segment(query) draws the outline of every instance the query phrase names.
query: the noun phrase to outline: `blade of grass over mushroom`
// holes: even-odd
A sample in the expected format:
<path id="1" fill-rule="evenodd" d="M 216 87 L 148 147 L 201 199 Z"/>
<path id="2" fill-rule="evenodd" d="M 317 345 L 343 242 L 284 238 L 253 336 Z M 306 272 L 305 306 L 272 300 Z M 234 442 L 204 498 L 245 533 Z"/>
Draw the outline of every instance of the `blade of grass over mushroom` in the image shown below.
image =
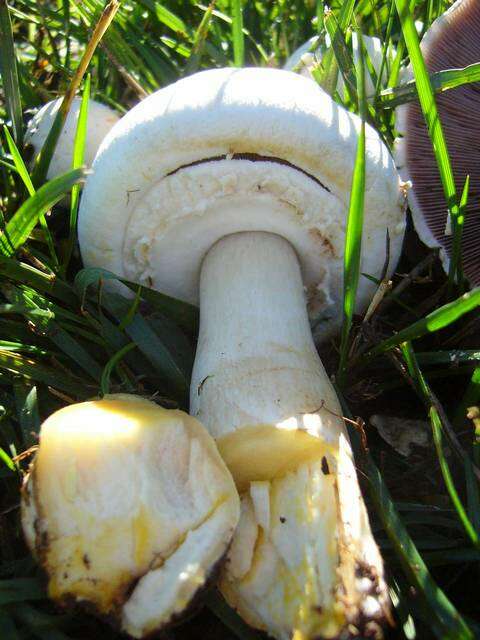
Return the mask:
<path id="1" fill-rule="evenodd" d="M 457 299 L 433 311 L 425 317 L 400 331 L 373 348 L 365 357 L 369 359 L 394 347 L 404 342 L 413 340 L 447 327 L 467 313 L 480 306 L 480 288 L 476 288 Z"/>
<path id="2" fill-rule="evenodd" d="M 245 60 L 245 49 L 243 29 L 243 21 L 242 0 L 231 0 L 232 20 L 232 37 L 234 57 L 234 65 L 238 67 L 243 67 Z"/>
<path id="3" fill-rule="evenodd" d="M 184 75 L 188 75 L 198 70 L 200 64 L 203 51 L 205 46 L 205 42 L 209 31 L 213 12 L 214 2 L 212 2 L 206 10 L 198 27 L 195 33 L 191 50 L 185 68 Z"/>
<path id="4" fill-rule="evenodd" d="M 23 142 L 23 127 L 21 98 L 17 66 L 9 8 L 6 0 L 0 0 L 0 71 L 2 78 L 7 110 L 11 121 L 15 140 L 20 147 Z"/>
<path id="5" fill-rule="evenodd" d="M 343 380 L 349 349 L 349 341 L 355 307 L 356 295 L 359 280 L 365 192 L 365 123 L 366 109 L 365 86 L 365 74 L 363 52 L 363 47 L 359 45 L 359 55 L 356 67 L 357 86 L 361 124 L 357 145 L 355 164 L 352 177 L 352 183 L 345 237 L 344 267 L 343 320 L 341 337 L 339 369 L 338 370 L 339 379 Z M 361 34 L 357 30 L 357 36 L 361 43 Z"/>
<path id="6" fill-rule="evenodd" d="M 378 468 L 369 454 L 362 449 L 358 432 L 349 428 L 350 437 L 353 445 L 356 462 L 368 479 L 366 483 L 369 494 L 402 569 L 406 577 L 416 592 L 418 599 L 422 602 L 425 613 L 425 620 L 437 637 L 443 640 L 474 640 L 474 635 L 463 618 L 446 595 L 435 582 L 400 517 L 393 502 L 387 487 Z M 352 418 L 344 399 L 339 392 L 344 413 L 348 418 Z"/>
<path id="7" fill-rule="evenodd" d="M 4 133 L 7 140 L 8 147 L 18 173 L 20 176 L 30 196 L 34 196 L 35 189 L 31 180 L 30 175 L 21 155 L 7 127 L 4 127 Z M 46 219 L 44 214 L 42 214 L 39 219 L 43 232 L 44 232 L 48 248 L 54 265 L 58 265 L 58 263 L 53 238 L 48 227 Z"/>
<path id="8" fill-rule="evenodd" d="M 326 52 L 322 59 L 321 65 L 317 73 L 313 74 L 317 82 L 329 93 L 333 95 L 337 84 L 338 72 L 338 67 L 333 46 L 331 46 Z M 355 0 L 348 0 L 343 3 L 338 16 L 337 25 L 337 29 L 340 35 L 344 38 L 347 29 L 351 23 L 355 4 Z M 323 24 L 328 20 L 330 13 L 330 9 L 324 17 Z M 336 33 L 330 37 L 332 43 L 335 41 Z"/>
<path id="9" fill-rule="evenodd" d="M 442 93 L 451 89 L 467 84 L 480 81 L 480 63 L 475 63 L 464 68 L 443 70 L 430 75 L 430 82 L 435 93 Z M 395 87 L 391 87 L 384 90 L 379 93 L 376 100 L 377 106 L 389 109 L 394 109 L 398 106 L 412 101 L 417 98 L 417 90 L 415 81 L 413 80 Z"/>
<path id="10" fill-rule="evenodd" d="M 453 233 L 453 256 L 458 256 L 458 259 L 455 265 L 456 269 L 454 276 L 459 287 L 463 292 L 465 289 L 464 284 L 465 284 L 462 265 L 461 254 L 461 245 L 465 221 L 465 217 L 468 200 L 470 184 L 470 176 L 467 174 L 465 181 L 460 201 L 457 219 L 457 223 L 454 228 Z"/>
<path id="11" fill-rule="evenodd" d="M 429 405 L 428 412 L 432 428 L 432 433 L 438 460 L 444 481 L 449 495 L 453 505 L 464 528 L 466 534 L 470 541 L 476 548 L 480 550 L 480 539 L 472 524 L 462 503 L 454 484 L 449 465 L 446 459 L 442 443 L 442 433 L 443 431 L 442 422 L 436 407 L 430 396 L 430 389 L 419 367 L 413 350 L 411 346 L 408 342 L 404 342 L 401 346 L 402 353 L 411 376 L 417 384 L 426 404 Z"/>
<path id="12" fill-rule="evenodd" d="M 40 218 L 70 190 L 73 185 L 84 179 L 86 172 L 82 169 L 77 169 L 57 177 L 40 187 L 36 193 L 28 198 L 9 221 L 0 237 L 0 253 L 6 256 L 12 256 L 26 241 Z"/>
<path id="13" fill-rule="evenodd" d="M 330 36 L 331 46 L 333 50 L 337 67 L 341 73 L 353 101 L 358 101 L 357 84 L 353 59 L 349 49 L 346 44 L 344 36 L 339 26 L 334 13 L 330 12 L 325 18 L 324 22 L 326 30 Z"/>
<path id="14" fill-rule="evenodd" d="M 408 0 L 395 0 L 401 24 L 403 34 L 413 69 L 420 104 L 427 126 L 438 168 L 452 226 L 452 231 L 455 235 L 459 214 L 459 206 L 453 172 L 445 138 L 437 109 L 434 93 L 422 54 L 412 12 Z M 460 259 L 459 246 L 456 246 L 449 265 L 448 281 L 450 290 L 455 281 L 455 277 L 459 270 Z"/>
<path id="15" fill-rule="evenodd" d="M 87 73 L 79 112 L 77 126 L 74 141 L 72 165 L 72 169 L 80 168 L 84 162 L 88 120 L 88 108 L 90 96 L 90 86 L 91 82 L 90 75 Z M 69 232 L 69 236 L 63 264 L 63 274 L 67 271 L 71 258 L 76 238 L 75 239 L 80 189 L 80 185 L 76 184 L 72 188 L 70 207 Z"/>
<path id="16" fill-rule="evenodd" d="M 119 7 L 119 0 L 111 0 L 105 8 L 99 20 L 87 45 L 85 52 L 71 81 L 68 87 L 49 133 L 42 148 L 35 161 L 32 177 L 32 182 L 36 185 L 40 184 L 44 181 L 60 135 L 74 97 L 76 93 L 93 55 L 105 32 L 108 28 L 116 13 Z"/>

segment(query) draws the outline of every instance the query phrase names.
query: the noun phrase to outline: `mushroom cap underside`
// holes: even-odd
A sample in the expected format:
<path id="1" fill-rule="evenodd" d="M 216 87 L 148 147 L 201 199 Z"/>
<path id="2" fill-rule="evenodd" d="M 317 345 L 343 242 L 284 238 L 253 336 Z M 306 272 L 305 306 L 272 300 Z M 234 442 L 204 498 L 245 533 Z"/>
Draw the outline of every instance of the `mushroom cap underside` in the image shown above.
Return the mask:
<path id="1" fill-rule="evenodd" d="M 397 129 L 401 137 L 396 141 L 395 160 L 403 179 L 411 181 L 412 187 L 407 194 L 416 229 L 423 242 L 431 247 L 440 247 L 443 267 L 448 271 L 453 248 L 453 237 L 448 219 L 447 205 L 433 151 L 419 103 L 415 101 L 397 108 Z M 478 247 L 480 240 L 480 146 L 478 134 L 480 130 L 480 82 L 466 84 L 436 95 L 436 102 L 452 165 L 458 199 L 462 193 L 467 174 L 471 176 L 461 247 L 464 274 L 473 286 L 480 284 L 480 254 Z M 459 0 L 444 14 L 434 22 L 421 42 L 421 48 L 429 72 L 434 73 L 442 70 L 465 67 L 480 60 L 480 3 L 476 0 Z M 413 78 L 412 69 L 408 68 L 405 74 L 405 80 Z"/>
<path id="2" fill-rule="evenodd" d="M 198 303 L 198 275 L 203 257 L 217 240 L 232 233 L 257 230 L 276 233 L 293 243 L 301 264 L 312 320 L 324 319 L 325 333 L 339 323 L 343 270 L 344 235 L 360 119 L 336 104 L 314 81 L 290 72 L 271 69 L 216 69 L 195 74 L 153 94 L 126 114 L 103 142 L 86 184 L 79 213 L 79 240 L 85 265 L 100 266 L 129 279 L 193 303 Z M 404 196 L 393 160 L 376 132 L 366 125 L 366 177 L 362 272 L 380 278 L 386 259 L 387 229 L 390 237 L 390 261 L 388 273 L 392 271 L 400 254 L 404 227 Z M 370 299 L 376 285 L 361 277 L 357 308 L 361 310 Z"/>

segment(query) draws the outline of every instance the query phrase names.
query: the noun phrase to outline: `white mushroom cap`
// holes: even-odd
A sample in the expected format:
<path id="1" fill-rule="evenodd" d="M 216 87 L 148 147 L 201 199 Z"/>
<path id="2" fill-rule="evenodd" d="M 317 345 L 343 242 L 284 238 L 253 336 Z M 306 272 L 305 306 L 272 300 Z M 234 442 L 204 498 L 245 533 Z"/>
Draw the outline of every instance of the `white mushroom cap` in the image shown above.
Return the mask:
<path id="1" fill-rule="evenodd" d="M 47 575 L 49 596 L 61 604 L 79 604 L 110 620 L 123 631 L 136 638 L 141 638 L 161 628 L 183 613 L 206 582 L 226 552 L 239 517 L 239 498 L 232 479 L 211 437 L 198 421 L 184 412 L 164 409 L 149 401 L 125 393 L 66 407 L 50 416 L 42 425 L 39 449 L 22 494 L 22 523 L 27 541 Z"/>
<path id="2" fill-rule="evenodd" d="M 88 118 L 84 160 L 85 165 L 90 166 L 103 139 L 120 118 L 119 114 L 105 105 L 90 99 L 88 110 Z M 52 178 L 66 172 L 71 169 L 75 135 L 81 103 L 81 98 L 77 97 L 73 100 L 48 170 L 47 178 Z M 28 123 L 25 141 L 33 146 L 36 154 L 40 151 L 49 133 L 61 104 L 62 99 L 57 99 L 44 105 Z"/>
<path id="3" fill-rule="evenodd" d="M 447 218 L 447 206 L 433 151 L 419 103 L 415 101 L 399 107 L 396 112 L 396 127 L 401 137 L 395 143 L 395 159 L 402 177 L 412 183 L 408 198 L 416 230 L 423 242 L 430 247 L 440 247 L 440 256 L 444 269 L 448 272 L 452 246 L 451 226 Z M 464 273 L 472 285 L 480 285 L 480 228 L 478 212 L 480 205 L 480 166 L 477 141 L 480 128 L 480 103 L 478 83 L 470 83 L 436 95 L 436 102 L 452 164 L 458 199 L 461 195 L 467 174 L 470 174 L 470 189 L 462 241 L 462 259 Z M 476 0 L 458 0 L 440 17 L 429 28 L 421 42 L 421 48 L 428 71 L 432 73 L 442 70 L 467 66 L 480 61 L 480 3 Z M 412 68 L 408 66 L 401 80 L 405 82 L 413 78 Z"/>
<path id="4" fill-rule="evenodd" d="M 301 263 L 312 318 L 321 318 L 324 335 L 341 321 L 344 236 L 360 120 L 340 107 L 311 80 L 287 71 L 254 68 L 209 70 L 188 77 L 148 97 L 123 117 L 103 142 L 85 186 L 79 214 L 79 241 L 85 265 L 100 267 L 192 303 L 198 303 L 198 277 L 202 259 L 216 241 L 229 234 L 244 231 L 274 232 L 292 242 Z M 390 273 L 400 254 L 404 228 L 404 205 L 400 182 L 391 156 L 375 130 L 366 125 L 366 170 L 365 219 L 361 271 L 379 278 L 385 262 L 386 232 L 391 233 Z M 366 278 L 359 279 L 358 310 L 367 304 L 376 286 Z"/>
<path id="5" fill-rule="evenodd" d="M 314 36 L 293 52 L 284 65 L 284 69 L 298 72 L 307 77 L 311 77 L 311 72 L 314 66 L 320 62 L 323 56 L 323 51 L 321 47 L 312 51 L 316 43 L 320 45 L 319 36 Z M 362 37 L 365 48 L 374 70 L 378 76 L 382 65 L 383 55 L 383 44 L 380 38 L 363 35 Z M 365 88 L 367 97 L 373 97 L 376 88 L 367 67 L 365 70 Z M 357 63 L 359 56 L 359 40 L 356 32 L 352 32 L 351 45 L 354 63 Z M 338 74 L 337 89 L 341 95 L 344 89 L 344 81 L 342 75 Z M 388 65 L 384 65 L 382 72 L 382 81 L 388 80 Z M 387 60 L 391 59 L 395 56 L 395 51 L 393 47 L 389 47 L 387 51 Z M 325 38 L 325 47 L 330 46 L 330 39 L 328 35 Z"/>

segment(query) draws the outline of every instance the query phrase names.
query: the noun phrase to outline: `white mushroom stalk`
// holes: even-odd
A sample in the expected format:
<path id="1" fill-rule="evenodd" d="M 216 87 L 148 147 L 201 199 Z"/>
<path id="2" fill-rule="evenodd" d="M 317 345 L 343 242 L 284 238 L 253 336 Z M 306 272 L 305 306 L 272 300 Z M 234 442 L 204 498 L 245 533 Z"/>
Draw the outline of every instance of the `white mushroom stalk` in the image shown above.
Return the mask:
<path id="1" fill-rule="evenodd" d="M 191 390 L 191 412 L 207 424 L 242 493 L 242 516 L 220 585 L 228 600 L 250 624 L 280 638 L 338 638 L 368 632 L 377 638 L 388 607 L 381 558 L 371 533 L 352 460 L 352 455 L 336 395 L 319 358 L 310 332 L 299 262 L 290 244 L 278 235 L 259 232 L 228 235 L 212 247 L 203 263 L 200 285 L 201 326 Z"/>
<path id="2" fill-rule="evenodd" d="M 28 544 L 48 577 L 48 593 L 58 604 L 81 606 L 108 620 L 117 628 L 135 638 L 143 638 L 183 615 L 215 571 L 226 551 L 238 520 L 238 496 L 233 482 L 210 436 L 197 420 L 180 411 L 167 410 L 136 396 L 116 394 L 103 399 L 69 406 L 53 414 L 42 424 L 39 450 L 23 488 L 22 501 L 22 522 Z"/>
<path id="3" fill-rule="evenodd" d="M 200 306 L 201 328 L 191 390 L 190 412 L 201 419 L 214 437 L 242 495 L 241 517 L 219 586 L 227 599 L 250 624 L 280 639 L 348 638 L 366 634 L 377 638 L 388 607 L 381 559 L 368 523 L 338 402 L 312 342 L 309 319 L 318 322 L 317 338 L 324 338 L 340 325 L 341 315 L 344 232 L 360 120 L 339 107 L 311 80 L 289 72 L 253 68 L 216 70 L 196 74 L 152 95 L 127 114 L 106 139 L 87 181 L 79 215 L 79 238 L 85 264 L 100 267 Z M 392 160 L 377 133 L 367 126 L 365 220 L 361 271 L 378 277 L 384 268 L 386 232 L 391 234 L 389 273 L 400 254 L 404 226 L 404 196 Z M 358 310 L 365 308 L 374 290 L 366 277 L 358 287 Z M 112 192 L 106 189 L 107 183 L 120 187 Z"/>

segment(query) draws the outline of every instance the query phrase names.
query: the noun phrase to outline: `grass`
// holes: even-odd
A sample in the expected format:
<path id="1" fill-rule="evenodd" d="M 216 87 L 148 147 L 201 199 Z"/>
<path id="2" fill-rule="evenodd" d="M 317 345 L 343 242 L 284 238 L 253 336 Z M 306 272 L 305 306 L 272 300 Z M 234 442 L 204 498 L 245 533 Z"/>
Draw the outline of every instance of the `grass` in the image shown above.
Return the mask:
<path id="1" fill-rule="evenodd" d="M 107 627 L 86 617 L 57 612 L 46 599 L 41 580 L 22 541 L 19 522 L 19 484 L 30 458 L 20 455 L 34 446 L 41 420 L 66 403 L 91 397 L 105 390 L 158 394 L 166 405 L 186 407 L 198 322 L 198 309 L 127 282 L 136 295 L 129 303 L 104 289 L 104 281 L 115 276 L 97 269 L 82 269 L 74 234 L 83 154 L 86 106 L 89 95 L 124 112 L 151 92 L 197 70 L 214 66 L 282 65 L 295 48 L 317 32 L 323 40 L 327 31 L 333 44 L 314 75 L 340 101 L 376 128 L 390 146 L 395 138 L 393 107 L 419 96 L 434 143 L 455 233 L 459 234 L 469 188 L 457 194 L 435 106 L 435 94 L 480 79 L 480 62 L 464 69 L 446 70 L 427 76 L 413 20 L 423 20 L 425 30 L 449 3 L 442 0 L 370 0 L 318 2 L 276 0 L 243 3 L 239 0 L 220 0 L 210 3 L 147 0 L 112 2 L 105 11 L 101 0 L 68 1 L 0 0 L 0 122 L 5 126 L 0 149 L 0 620 L 3 640 L 30 638 L 110 640 L 117 636 Z M 464 294 L 458 258 L 453 258 L 449 279 L 408 228 L 404 251 L 390 291 L 386 282 L 379 282 L 379 293 L 366 319 L 354 315 L 355 289 L 360 278 L 359 253 L 362 232 L 363 148 L 360 136 L 349 214 L 345 258 L 345 320 L 342 337 L 320 348 L 329 372 L 339 369 L 345 415 L 367 418 L 374 413 L 429 420 L 433 445 L 404 458 L 367 425 L 368 453 L 353 434 L 375 533 L 384 553 L 397 624 L 389 633 L 391 638 L 472 638 L 480 636 L 477 586 L 480 566 L 479 429 L 465 416 L 468 408 L 480 403 L 479 290 Z M 63 118 L 72 96 L 79 92 L 85 97 L 70 173 L 48 182 L 44 178 L 54 143 L 53 133 L 35 170 L 29 173 L 28 150 L 23 147 L 24 124 L 32 110 L 53 97 L 67 95 Z M 213 592 L 203 612 L 169 633 L 173 637 L 256 638 Z M 349 44 L 355 28 L 382 38 L 386 73 L 373 78 L 376 89 L 373 105 L 365 101 L 363 78 L 374 72 L 367 54 L 355 62 Z M 416 81 L 399 86 L 399 69 L 411 55 Z M 344 97 L 334 90 L 340 74 L 349 90 Z M 55 205 L 72 189 L 70 211 Z M 391 44 L 399 52 L 390 59 Z"/>

